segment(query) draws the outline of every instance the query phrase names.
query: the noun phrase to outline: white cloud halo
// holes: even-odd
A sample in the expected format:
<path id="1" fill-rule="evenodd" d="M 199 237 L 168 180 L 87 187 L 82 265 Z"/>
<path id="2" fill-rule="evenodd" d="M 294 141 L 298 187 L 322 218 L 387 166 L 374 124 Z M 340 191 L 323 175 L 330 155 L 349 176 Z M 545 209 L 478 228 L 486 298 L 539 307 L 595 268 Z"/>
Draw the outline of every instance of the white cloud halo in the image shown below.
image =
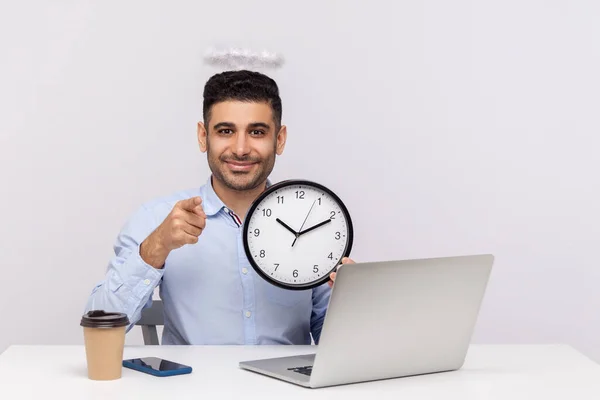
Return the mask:
<path id="1" fill-rule="evenodd" d="M 228 48 L 224 49 L 210 48 L 205 52 L 204 61 L 209 65 L 231 70 L 250 69 L 276 69 L 281 67 L 284 63 L 283 57 L 277 53 L 264 50 L 258 52 L 249 49 L 239 48 Z"/>

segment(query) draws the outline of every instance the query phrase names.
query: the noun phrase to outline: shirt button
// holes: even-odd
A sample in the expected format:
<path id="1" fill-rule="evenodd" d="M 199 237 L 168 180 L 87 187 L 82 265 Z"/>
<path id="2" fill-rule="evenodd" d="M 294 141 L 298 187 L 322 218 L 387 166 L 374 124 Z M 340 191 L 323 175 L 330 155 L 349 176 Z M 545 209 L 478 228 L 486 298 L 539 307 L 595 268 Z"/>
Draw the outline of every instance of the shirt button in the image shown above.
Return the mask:
<path id="1" fill-rule="evenodd" d="M 150 284 L 150 280 L 148 279 L 146 279 L 142 282 L 146 285 L 149 285 Z"/>
<path id="2" fill-rule="evenodd" d="M 224 211 L 228 213 L 229 213 L 229 209 L 226 207 L 224 207 Z"/>
<path id="3" fill-rule="evenodd" d="M 248 273 L 248 269 L 244 267 L 243 269 L 242 267 L 242 272 L 243 274 L 247 274 Z"/>
<path id="4" fill-rule="evenodd" d="M 249 317 L 250 319 L 251 313 L 250 311 L 246 311 L 245 314 L 245 315 L 248 319 Z"/>

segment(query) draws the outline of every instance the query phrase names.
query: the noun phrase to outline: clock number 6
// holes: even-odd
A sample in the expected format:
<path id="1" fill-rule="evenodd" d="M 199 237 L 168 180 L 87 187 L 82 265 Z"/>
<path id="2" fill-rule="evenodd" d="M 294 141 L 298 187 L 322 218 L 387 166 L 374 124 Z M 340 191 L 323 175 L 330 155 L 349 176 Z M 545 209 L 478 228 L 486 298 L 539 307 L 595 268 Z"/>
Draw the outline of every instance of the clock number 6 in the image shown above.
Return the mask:
<path id="1" fill-rule="evenodd" d="M 296 278 L 298 277 L 298 270 L 294 270 L 293 273 L 293 277 Z"/>

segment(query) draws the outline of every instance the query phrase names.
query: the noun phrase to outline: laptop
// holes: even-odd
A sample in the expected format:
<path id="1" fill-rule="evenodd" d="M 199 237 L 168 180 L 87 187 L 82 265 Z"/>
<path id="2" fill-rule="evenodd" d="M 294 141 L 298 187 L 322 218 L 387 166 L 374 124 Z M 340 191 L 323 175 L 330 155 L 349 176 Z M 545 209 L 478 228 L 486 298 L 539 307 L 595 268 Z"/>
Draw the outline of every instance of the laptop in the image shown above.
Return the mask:
<path id="1" fill-rule="evenodd" d="M 240 368 L 305 387 L 315 388 L 459 370 L 464 363 L 494 261 L 493 255 L 483 254 L 451 257 L 344 264 L 339 266 L 316 352 L 303 355 L 242 361 L 238 364 Z"/>

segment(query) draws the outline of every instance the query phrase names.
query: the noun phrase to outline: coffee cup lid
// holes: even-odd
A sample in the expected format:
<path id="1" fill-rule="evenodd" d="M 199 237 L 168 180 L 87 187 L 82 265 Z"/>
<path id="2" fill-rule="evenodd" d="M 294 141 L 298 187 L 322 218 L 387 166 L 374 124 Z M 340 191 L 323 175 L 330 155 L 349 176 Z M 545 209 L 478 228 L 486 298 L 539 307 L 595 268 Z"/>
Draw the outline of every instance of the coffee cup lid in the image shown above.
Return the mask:
<path id="1" fill-rule="evenodd" d="M 123 313 L 113 312 L 106 312 L 103 310 L 92 310 L 83 315 L 81 321 L 80 325 L 84 327 L 101 328 L 112 328 L 126 326 L 130 323 L 127 314 Z"/>

